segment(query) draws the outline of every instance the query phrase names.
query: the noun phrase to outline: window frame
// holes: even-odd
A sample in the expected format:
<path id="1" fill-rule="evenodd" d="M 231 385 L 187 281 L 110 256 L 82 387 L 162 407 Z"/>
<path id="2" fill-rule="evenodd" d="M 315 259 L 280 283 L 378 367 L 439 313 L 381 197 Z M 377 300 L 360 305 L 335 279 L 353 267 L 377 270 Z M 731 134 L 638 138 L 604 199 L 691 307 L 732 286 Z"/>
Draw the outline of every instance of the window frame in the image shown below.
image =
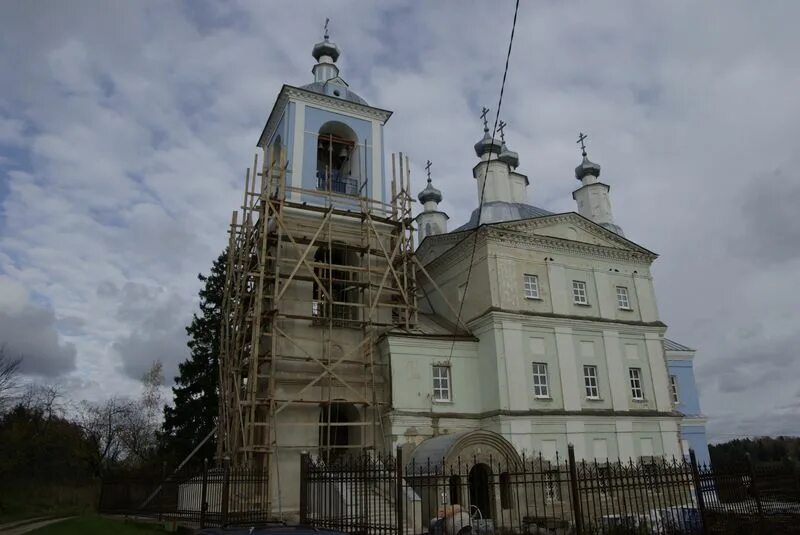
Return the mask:
<path id="1" fill-rule="evenodd" d="M 625 286 L 616 286 L 616 295 L 617 299 L 618 309 L 623 310 L 632 310 L 630 303 L 629 289 Z M 620 290 L 624 291 L 621 294 Z M 623 299 L 620 298 L 624 298 L 624 305 L 623 303 Z"/>
<path id="2" fill-rule="evenodd" d="M 573 304 L 582 305 L 589 305 L 588 298 L 587 284 L 586 281 L 574 280 L 572 282 L 573 300 Z"/>
<path id="3" fill-rule="evenodd" d="M 433 364 L 432 367 L 432 401 L 439 403 L 449 403 L 453 400 L 452 377 L 452 372 L 450 364 Z M 446 370 L 445 376 L 436 373 L 442 371 L 442 370 Z M 446 393 L 447 397 L 441 397 L 438 393 Z M 446 382 L 443 387 L 442 381 Z"/>
<path id="4" fill-rule="evenodd" d="M 670 392 L 671 398 L 673 405 L 676 405 L 680 404 L 679 390 L 678 385 L 677 376 L 670 374 L 669 377 Z"/>
<path id="5" fill-rule="evenodd" d="M 638 367 L 629 367 L 629 382 L 631 397 L 634 401 L 645 401 L 642 377 L 642 368 Z"/>
<path id="6" fill-rule="evenodd" d="M 533 394 L 535 399 L 552 399 L 550 394 L 548 368 L 547 363 L 543 362 L 532 362 L 532 376 Z M 537 370 L 537 366 L 542 368 Z"/>
<path id="7" fill-rule="evenodd" d="M 598 374 L 598 367 L 595 365 L 584 365 L 583 367 L 584 387 L 586 399 L 593 400 L 600 400 Z M 586 373 L 591 370 L 592 374 Z M 593 388 L 594 394 L 591 394 Z M 594 384 L 590 384 L 593 380 Z"/>
<path id="8" fill-rule="evenodd" d="M 540 295 L 539 286 L 538 275 L 525 273 L 523 277 L 524 298 L 529 299 L 537 300 L 541 299 Z"/>

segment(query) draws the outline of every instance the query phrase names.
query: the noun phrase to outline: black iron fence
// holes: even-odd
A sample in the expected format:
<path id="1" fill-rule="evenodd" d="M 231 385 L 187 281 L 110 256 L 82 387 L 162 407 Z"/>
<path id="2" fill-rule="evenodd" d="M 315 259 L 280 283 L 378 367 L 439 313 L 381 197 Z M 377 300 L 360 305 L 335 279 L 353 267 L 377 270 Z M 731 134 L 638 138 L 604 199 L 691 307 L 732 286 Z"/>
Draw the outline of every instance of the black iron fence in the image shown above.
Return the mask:
<path id="1" fill-rule="evenodd" d="M 205 462 L 202 471 L 188 471 L 157 477 L 108 477 L 103 480 L 100 496 L 99 511 L 105 513 L 155 517 L 161 520 L 174 520 L 186 525 L 199 527 L 266 522 L 272 519 L 267 502 L 268 476 L 266 470 L 224 466 L 210 469 Z"/>
<path id="2" fill-rule="evenodd" d="M 400 451 L 394 456 L 369 456 L 340 459 L 330 464 L 306 455 L 301 460 L 300 522 L 305 524 L 357 534 L 407 534 L 454 535 L 468 531 L 481 535 L 523 533 L 725 533 L 786 532 L 800 521 L 800 480 L 792 464 L 755 467 L 749 464 L 715 469 L 697 464 L 693 459 L 670 459 L 652 458 L 626 462 L 614 461 L 594 462 L 576 461 L 571 447 L 566 459 L 523 458 L 512 460 L 487 457 L 404 463 Z"/>
<path id="3" fill-rule="evenodd" d="M 485 456 L 404 463 L 402 454 L 343 457 L 328 463 L 305 454 L 301 458 L 299 522 L 354 534 L 457 535 L 467 528 L 476 535 L 562 533 L 588 534 L 613 533 L 800 533 L 800 476 L 794 463 L 752 464 L 724 467 L 699 465 L 691 459 L 587 462 L 576 460 L 571 447 L 566 458 L 524 457 L 511 460 Z M 104 478 L 101 491 L 100 512 L 148 516 L 199 526 L 269 522 L 273 517 L 267 502 L 268 474 L 260 469 L 203 466 L 203 470 L 187 470 L 176 474 L 135 478 Z"/>

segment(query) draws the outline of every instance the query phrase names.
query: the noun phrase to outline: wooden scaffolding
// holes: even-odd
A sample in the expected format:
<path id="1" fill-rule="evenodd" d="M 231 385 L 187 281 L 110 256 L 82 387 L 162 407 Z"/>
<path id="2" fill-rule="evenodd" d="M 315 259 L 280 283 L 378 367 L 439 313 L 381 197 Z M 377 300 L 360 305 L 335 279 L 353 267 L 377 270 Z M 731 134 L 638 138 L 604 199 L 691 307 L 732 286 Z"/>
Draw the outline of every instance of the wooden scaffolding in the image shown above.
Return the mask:
<path id="1" fill-rule="evenodd" d="M 260 168 L 257 154 L 246 174 L 244 196 L 240 210 L 233 212 L 230 228 L 221 338 L 218 455 L 236 465 L 267 469 L 280 485 L 279 454 L 307 450 L 327 460 L 348 449 L 384 449 L 383 417 L 389 408 L 388 365 L 376 351 L 378 338 L 389 329 L 415 327 L 417 311 L 410 186 L 408 158 L 392 156 L 391 203 L 383 203 L 370 198 L 363 184 L 355 196 L 332 191 L 329 180 L 319 180 L 315 189 L 294 188 L 286 181 L 286 148 L 270 150 Z"/>

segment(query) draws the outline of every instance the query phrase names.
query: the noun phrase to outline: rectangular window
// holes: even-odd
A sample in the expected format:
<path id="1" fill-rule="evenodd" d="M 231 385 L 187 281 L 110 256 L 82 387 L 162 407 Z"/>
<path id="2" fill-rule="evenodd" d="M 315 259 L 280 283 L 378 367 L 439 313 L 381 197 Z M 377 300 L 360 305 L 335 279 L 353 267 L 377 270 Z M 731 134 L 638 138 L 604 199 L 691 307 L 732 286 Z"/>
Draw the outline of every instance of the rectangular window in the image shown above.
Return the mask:
<path id="1" fill-rule="evenodd" d="M 573 296 L 575 304 L 588 304 L 586 289 L 586 282 L 582 281 L 573 280 Z"/>
<path id="2" fill-rule="evenodd" d="M 641 374 L 641 368 L 629 368 L 629 372 L 631 391 L 632 398 L 635 400 L 643 400 L 644 398 L 642 387 Z"/>
<path id="3" fill-rule="evenodd" d="M 539 295 L 538 276 L 534 275 L 524 274 L 524 287 L 525 297 L 529 299 L 539 299 Z"/>
<path id="4" fill-rule="evenodd" d="M 630 310 L 630 303 L 628 295 L 628 291 L 627 287 L 617 286 L 616 288 L 616 292 L 618 303 L 618 308 L 626 310 Z"/>
<path id="5" fill-rule="evenodd" d="M 583 367 L 584 373 L 585 393 L 587 399 L 599 399 L 599 391 L 597 377 L 597 367 L 593 365 L 587 365 Z"/>
<path id="6" fill-rule="evenodd" d="M 547 364 L 543 363 L 533 363 L 533 381 L 534 397 L 539 398 L 550 398 L 547 371 Z"/>
<path id="7" fill-rule="evenodd" d="M 446 402 L 451 400 L 450 366 L 433 366 L 433 397 L 434 401 Z"/>
<path id="8" fill-rule="evenodd" d="M 675 375 L 669 375 L 670 385 L 670 390 L 673 404 L 679 404 L 678 388 L 677 379 Z"/>

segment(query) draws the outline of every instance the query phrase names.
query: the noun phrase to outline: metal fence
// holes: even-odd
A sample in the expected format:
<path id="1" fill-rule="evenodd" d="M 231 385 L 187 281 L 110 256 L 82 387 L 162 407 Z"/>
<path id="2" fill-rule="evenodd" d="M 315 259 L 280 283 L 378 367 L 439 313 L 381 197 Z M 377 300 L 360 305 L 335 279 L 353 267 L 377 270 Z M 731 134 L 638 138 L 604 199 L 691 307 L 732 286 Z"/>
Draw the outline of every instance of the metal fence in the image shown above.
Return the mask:
<path id="1" fill-rule="evenodd" d="M 158 477 L 108 477 L 103 479 L 100 496 L 99 511 L 110 514 L 121 514 L 153 517 L 162 520 L 174 520 L 184 525 L 202 527 L 265 522 L 271 520 L 272 516 L 266 505 L 268 473 L 261 469 L 235 468 L 228 467 L 210 468 L 205 463 L 202 471 L 189 471 Z"/>
<path id="2" fill-rule="evenodd" d="M 329 464 L 305 454 L 301 461 L 300 523 L 357 534 L 404 534 L 457 535 L 467 528 L 478 535 L 526 533 L 718 533 L 785 532 L 800 521 L 800 480 L 792 464 L 756 467 L 750 464 L 720 468 L 698 465 L 693 458 L 668 460 L 653 458 L 625 462 L 615 461 L 592 462 L 576 460 L 571 446 L 566 457 L 549 460 L 538 457 L 515 460 L 484 458 L 441 460 L 404 464 L 400 449 L 395 456 L 368 456 L 340 459 Z M 752 531 L 738 531 L 744 527 Z"/>

